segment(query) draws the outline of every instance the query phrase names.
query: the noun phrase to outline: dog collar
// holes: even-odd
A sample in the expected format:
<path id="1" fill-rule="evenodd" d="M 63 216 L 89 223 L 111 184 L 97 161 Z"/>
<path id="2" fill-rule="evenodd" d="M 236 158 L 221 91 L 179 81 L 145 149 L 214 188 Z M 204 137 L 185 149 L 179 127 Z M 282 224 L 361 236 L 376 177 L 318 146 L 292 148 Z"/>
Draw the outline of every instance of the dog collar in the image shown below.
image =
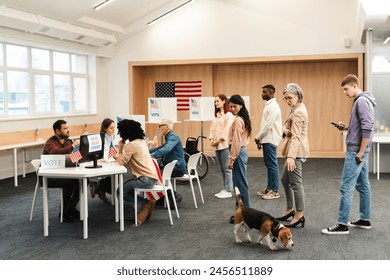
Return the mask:
<path id="1" fill-rule="evenodd" d="M 277 226 L 272 229 L 274 230 L 271 230 L 273 237 L 272 241 L 275 243 L 277 242 L 277 238 L 276 237 L 278 234 L 281 228 L 285 227 L 284 226 L 283 224 L 278 222 Z"/>

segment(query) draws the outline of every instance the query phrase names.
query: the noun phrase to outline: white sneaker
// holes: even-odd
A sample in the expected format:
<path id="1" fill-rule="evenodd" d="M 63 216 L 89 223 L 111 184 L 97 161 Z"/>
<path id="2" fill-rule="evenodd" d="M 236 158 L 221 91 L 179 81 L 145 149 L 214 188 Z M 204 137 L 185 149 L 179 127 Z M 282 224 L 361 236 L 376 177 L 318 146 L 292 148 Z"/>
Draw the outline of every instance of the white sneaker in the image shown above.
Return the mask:
<path id="1" fill-rule="evenodd" d="M 224 190 L 222 190 L 224 191 L 220 193 L 217 197 L 218 198 L 230 198 L 232 197 L 232 193 L 228 191 Z"/>
<path id="2" fill-rule="evenodd" d="M 217 197 L 225 191 L 223 188 L 221 191 L 213 195 Z"/>

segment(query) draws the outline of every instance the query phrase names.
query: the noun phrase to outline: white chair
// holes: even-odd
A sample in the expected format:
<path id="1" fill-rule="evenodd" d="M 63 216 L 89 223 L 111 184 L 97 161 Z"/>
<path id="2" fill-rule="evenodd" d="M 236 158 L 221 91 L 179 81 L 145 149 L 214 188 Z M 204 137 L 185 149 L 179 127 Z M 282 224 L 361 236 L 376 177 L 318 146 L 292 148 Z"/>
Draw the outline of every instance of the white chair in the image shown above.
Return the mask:
<path id="1" fill-rule="evenodd" d="M 35 159 L 31 161 L 31 163 L 36 173 L 37 181 L 35 187 L 32 204 L 30 214 L 30 219 L 28 220 L 32 221 L 32 219 L 34 208 L 37 191 L 40 184 L 39 181 L 38 171 L 40 166 L 41 160 L 42 159 Z M 63 193 L 62 188 L 59 188 L 61 193 L 61 204 L 60 221 L 62 224 L 63 218 Z M 41 188 L 42 190 L 42 187 Z"/>
<path id="2" fill-rule="evenodd" d="M 164 168 L 162 176 L 162 184 L 159 183 L 155 185 L 152 189 L 140 188 L 135 188 L 134 191 L 134 204 L 135 210 L 134 208 L 135 216 L 135 225 L 137 226 L 138 225 L 137 218 L 137 198 L 138 194 L 143 193 L 150 193 L 152 192 L 163 193 L 165 200 L 166 208 L 167 208 L 171 225 L 173 225 L 173 221 L 168 196 L 168 191 L 170 191 L 173 198 L 174 206 L 176 211 L 177 217 L 178 218 L 180 218 L 176 202 L 174 198 L 174 194 L 171 182 L 171 175 L 174 167 L 177 161 L 178 160 L 174 160 L 166 165 Z"/>
<path id="3" fill-rule="evenodd" d="M 202 203 L 204 204 L 204 200 L 199 177 L 197 170 L 197 166 L 198 162 L 201 157 L 202 153 L 198 153 L 190 156 L 190 157 L 187 164 L 187 173 L 189 174 L 186 174 L 181 177 L 174 177 L 172 178 L 174 183 L 174 190 L 176 190 L 176 180 L 179 181 L 189 181 L 191 188 L 195 206 L 196 209 L 197 207 L 197 203 L 195 193 L 194 191 L 193 180 L 196 179 L 198 184 L 200 194 Z"/>

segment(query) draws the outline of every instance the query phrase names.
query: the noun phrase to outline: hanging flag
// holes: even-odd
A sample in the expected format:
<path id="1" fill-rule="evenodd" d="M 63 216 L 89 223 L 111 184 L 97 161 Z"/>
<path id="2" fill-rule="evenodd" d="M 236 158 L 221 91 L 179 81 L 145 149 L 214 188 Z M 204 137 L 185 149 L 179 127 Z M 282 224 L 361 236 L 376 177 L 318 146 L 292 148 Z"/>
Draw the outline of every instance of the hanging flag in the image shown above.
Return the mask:
<path id="1" fill-rule="evenodd" d="M 146 192 L 146 196 L 147 196 L 149 200 L 153 200 L 156 201 L 165 196 L 163 192 L 156 191 L 152 192 L 154 191 L 151 192 Z M 156 183 L 158 184 L 162 182 L 163 180 L 160 169 L 159 167 L 156 159 L 152 159 L 156 172 L 156 173 L 158 177 L 160 182 Z"/>
<path id="2" fill-rule="evenodd" d="M 202 81 L 180 81 L 176 82 L 155 82 L 155 97 L 177 97 L 177 110 L 189 110 L 189 99 L 192 97 L 201 97 Z"/>
<path id="3" fill-rule="evenodd" d="M 78 146 L 75 146 L 73 149 L 73 150 L 70 155 L 70 158 L 73 163 L 77 162 L 78 161 L 83 158 L 82 155 L 79 150 Z"/>
<path id="4" fill-rule="evenodd" d="M 115 147 L 114 148 L 112 141 L 110 147 L 108 157 L 109 158 L 113 157 L 117 155 L 117 151 Z"/>

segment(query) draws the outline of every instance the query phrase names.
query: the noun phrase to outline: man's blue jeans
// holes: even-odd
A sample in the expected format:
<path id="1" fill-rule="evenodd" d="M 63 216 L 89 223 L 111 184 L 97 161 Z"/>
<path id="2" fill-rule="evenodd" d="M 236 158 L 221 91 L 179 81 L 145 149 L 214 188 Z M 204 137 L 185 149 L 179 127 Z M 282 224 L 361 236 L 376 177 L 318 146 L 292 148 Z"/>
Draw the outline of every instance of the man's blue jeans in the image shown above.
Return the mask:
<path id="1" fill-rule="evenodd" d="M 264 162 L 267 168 L 267 176 L 268 178 L 267 187 L 271 189 L 276 192 L 280 191 L 279 190 L 279 170 L 277 156 L 277 146 L 273 144 L 269 143 L 265 143 L 261 145 L 263 149 Z"/>
<path id="2" fill-rule="evenodd" d="M 360 198 L 360 204 L 359 209 L 360 215 L 360 219 L 365 220 L 370 220 L 371 202 L 371 194 L 368 171 L 368 152 L 364 153 L 362 158 L 363 162 L 358 164 L 355 158 L 357 153 L 358 152 L 352 151 L 347 151 L 345 160 L 344 165 L 342 177 L 340 184 L 341 199 L 340 204 L 338 222 L 340 224 L 346 225 L 348 224 L 353 197 L 353 193 L 355 188 L 359 192 Z"/>

